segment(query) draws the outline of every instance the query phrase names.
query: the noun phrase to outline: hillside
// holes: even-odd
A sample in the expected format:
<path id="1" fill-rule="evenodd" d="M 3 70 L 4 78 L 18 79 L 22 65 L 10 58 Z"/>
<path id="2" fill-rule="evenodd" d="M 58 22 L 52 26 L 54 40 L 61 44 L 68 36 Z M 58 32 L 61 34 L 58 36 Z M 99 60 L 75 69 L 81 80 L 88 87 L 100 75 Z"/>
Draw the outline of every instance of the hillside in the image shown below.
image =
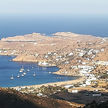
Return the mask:
<path id="1" fill-rule="evenodd" d="M 77 108 L 76 106 L 78 105 L 76 104 L 65 101 L 55 99 L 44 97 L 39 97 L 32 95 L 21 93 L 15 90 L 9 89 L 0 88 L 0 108 Z"/>

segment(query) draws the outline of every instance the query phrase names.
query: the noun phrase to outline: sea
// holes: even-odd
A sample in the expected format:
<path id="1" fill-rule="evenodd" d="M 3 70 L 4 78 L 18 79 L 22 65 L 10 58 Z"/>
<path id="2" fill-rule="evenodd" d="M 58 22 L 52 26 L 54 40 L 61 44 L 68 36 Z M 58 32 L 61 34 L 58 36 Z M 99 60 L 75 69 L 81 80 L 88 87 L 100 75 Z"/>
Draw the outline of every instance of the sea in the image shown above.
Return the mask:
<path id="1" fill-rule="evenodd" d="M 0 86 L 3 87 L 12 87 L 19 86 L 32 85 L 41 84 L 53 82 L 58 82 L 62 81 L 73 80 L 77 78 L 77 77 L 62 76 L 60 75 L 53 74 L 53 72 L 55 72 L 59 70 L 59 68 L 55 67 L 41 67 L 39 66 L 35 63 L 18 62 L 14 62 L 13 63 L 12 58 L 15 58 L 11 56 L 0 56 Z M 22 69 L 24 69 L 24 71 L 22 72 L 19 71 Z M 26 73 L 23 77 L 22 74 L 25 72 Z M 13 78 L 13 79 L 10 78 L 14 77 Z M 21 77 L 18 77 L 19 76 Z"/>
<path id="2" fill-rule="evenodd" d="M 35 32 L 41 33 L 45 34 L 49 36 L 52 36 L 53 33 L 60 32 L 71 32 L 80 34 L 84 34 L 97 36 L 104 37 L 108 37 L 108 16 L 58 16 L 51 15 L 47 16 L 40 16 L 36 15 L 28 16 L 24 15 L 26 16 L 1 16 L 0 19 L 0 39 L 2 38 L 19 35 L 29 34 Z M 75 77 L 56 75 L 52 73 L 55 72 L 59 70 L 59 68 L 55 67 L 41 67 L 39 66 L 35 63 L 17 62 L 13 62 L 12 59 L 15 56 L 0 56 L 0 87 L 11 87 L 20 86 L 31 85 L 48 83 L 52 82 L 56 82 L 72 80 L 73 80 L 79 77 Z M 20 72 L 20 70 L 23 66 L 24 72 L 27 74 L 23 76 L 22 77 L 22 72 Z M 17 76 L 19 75 L 20 77 L 18 78 Z M 13 78 L 13 79 L 10 78 L 14 77 Z M 35 72 L 35 77 L 34 75 Z"/>

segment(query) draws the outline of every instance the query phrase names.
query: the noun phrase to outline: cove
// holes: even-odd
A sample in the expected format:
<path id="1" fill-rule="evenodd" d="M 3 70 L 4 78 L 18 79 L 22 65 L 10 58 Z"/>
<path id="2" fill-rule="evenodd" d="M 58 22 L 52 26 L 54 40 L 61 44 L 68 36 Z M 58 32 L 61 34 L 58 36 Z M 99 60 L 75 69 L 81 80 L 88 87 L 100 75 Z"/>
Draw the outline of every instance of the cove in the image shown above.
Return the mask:
<path id="1" fill-rule="evenodd" d="M 64 76 L 52 74 L 52 73 L 57 71 L 60 69 L 56 67 L 41 67 L 39 66 L 35 63 L 19 62 L 15 62 L 11 61 L 13 57 L 11 56 L 0 56 L 0 87 L 12 87 L 19 86 L 36 85 L 43 84 L 47 83 L 56 82 L 66 81 L 73 80 L 77 79 L 79 77 Z M 24 71 L 22 72 L 20 72 L 20 70 L 23 66 Z M 23 76 L 21 75 L 25 72 L 26 74 Z M 13 76 L 13 79 L 10 78 Z M 35 72 L 35 77 L 34 75 Z M 20 77 L 17 76 L 19 75 Z"/>

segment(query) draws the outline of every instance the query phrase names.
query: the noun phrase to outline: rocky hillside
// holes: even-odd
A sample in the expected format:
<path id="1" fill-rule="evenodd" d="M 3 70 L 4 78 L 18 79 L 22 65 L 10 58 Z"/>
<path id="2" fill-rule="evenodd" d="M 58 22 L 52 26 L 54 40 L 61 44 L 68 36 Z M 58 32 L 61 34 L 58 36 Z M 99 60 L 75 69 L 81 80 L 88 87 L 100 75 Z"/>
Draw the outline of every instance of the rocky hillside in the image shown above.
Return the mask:
<path id="1" fill-rule="evenodd" d="M 92 102 L 84 106 L 80 104 L 75 103 L 66 101 L 64 100 L 59 100 L 51 98 L 43 97 L 39 97 L 35 95 L 32 95 L 18 92 L 18 91 L 12 89 L 8 89 L 0 88 L 0 108 L 108 108 L 108 101 L 103 102 L 99 103 L 98 103 L 95 101 Z"/>
<path id="2" fill-rule="evenodd" d="M 84 108 L 108 108 L 108 101 L 100 103 L 96 103 L 94 100 L 92 103 L 86 105 Z"/>
<path id="3" fill-rule="evenodd" d="M 45 97 L 38 97 L 34 95 L 32 95 L 21 93 L 15 90 L 9 89 L 0 88 L 0 108 L 78 108 L 77 104 L 71 103 L 66 101 L 54 99 Z"/>

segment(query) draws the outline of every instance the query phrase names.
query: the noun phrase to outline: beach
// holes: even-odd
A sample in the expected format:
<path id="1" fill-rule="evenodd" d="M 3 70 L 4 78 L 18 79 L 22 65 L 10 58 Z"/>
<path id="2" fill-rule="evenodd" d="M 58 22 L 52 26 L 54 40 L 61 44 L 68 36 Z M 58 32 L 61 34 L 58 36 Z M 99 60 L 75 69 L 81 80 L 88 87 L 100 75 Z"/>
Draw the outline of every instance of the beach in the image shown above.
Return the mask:
<path id="1" fill-rule="evenodd" d="M 21 88 L 27 88 L 25 87 L 30 88 L 35 88 L 33 89 L 38 88 L 40 88 L 42 86 L 60 86 L 71 85 L 79 83 L 84 81 L 85 79 L 86 78 L 82 77 L 80 78 L 79 78 L 75 80 L 67 81 L 59 82 L 49 83 L 37 85 L 33 85 L 25 86 L 11 87 L 12 88 L 16 89 Z"/>

